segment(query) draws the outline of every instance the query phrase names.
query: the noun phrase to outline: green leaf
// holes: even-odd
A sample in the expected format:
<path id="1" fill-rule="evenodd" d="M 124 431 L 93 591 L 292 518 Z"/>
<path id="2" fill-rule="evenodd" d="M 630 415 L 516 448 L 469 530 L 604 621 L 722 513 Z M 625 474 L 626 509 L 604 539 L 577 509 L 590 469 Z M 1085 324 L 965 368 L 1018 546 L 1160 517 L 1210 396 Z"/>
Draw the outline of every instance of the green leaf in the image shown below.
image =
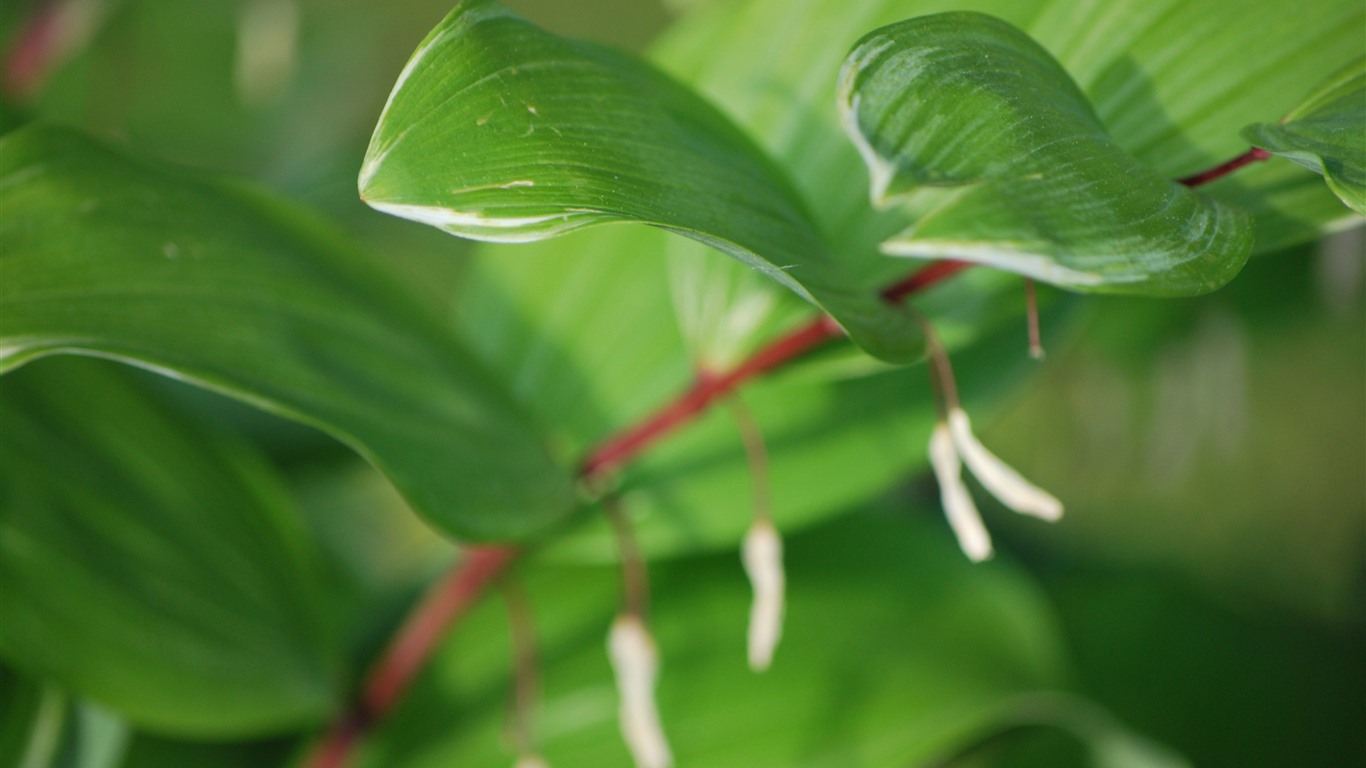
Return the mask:
<path id="1" fill-rule="evenodd" d="M 873 202 L 879 206 L 921 187 L 945 187 L 940 203 L 908 229 L 882 244 L 888 254 L 921 258 L 952 258 L 987 264 L 1075 290 L 1160 295 L 1193 295 L 1220 288 L 1240 270 L 1252 247 L 1251 219 L 1244 213 L 1204 198 L 1157 173 L 1115 145 L 1085 96 L 1054 58 L 1023 32 L 995 17 L 971 11 L 920 17 L 873 31 L 856 45 L 842 70 L 839 97 L 845 127 L 869 166 Z"/>
<path id="2" fill-rule="evenodd" d="M 418 512 L 447 532 L 469 537 L 500 538 L 531 534 L 564 517 L 575 505 L 569 462 L 553 459 L 537 427 L 459 341 L 390 281 L 382 269 L 317 221 L 241 185 L 197 179 L 180 172 L 132 160 L 68 131 L 41 127 L 20 130 L 0 142 L 0 304 L 5 320 L 0 339 L 0 368 L 9 369 L 41 355 L 63 352 L 95 354 L 158 370 L 323 429 L 360 452 L 389 477 Z"/>
<path id="3" fill-rule="evenodd" d="M 0 653 L 18 668 L 114 709 L 133 723 L 161 731 L 208 736 L 246 734 L 315 722 L 336 706 L 342 648 L 319 604 L 327 595 L 312 552 L 277 480 L 244 448 L 183 424 L 104 363 L 68 359 L 47 361 L 5 378 L 0 386 L 0 407 L 5 425 L 0 442 Z"/>
<path id="4" fill-rule="evenodd" d="M 849 517 L 787 540 L 788 596 L 786 631 L 772 668 L 757 676 L 746 667 L 744 648 L 749 592 L 735 554 L 677 561 L 652 567 L 651 623 L 660 649 L 659 707 L 678 764 L 716 768 L 778 766 L 797 768 L 879 768 L 933 764 L 1011 723 L 1028 707 L 1034 692 L 1063 685 L 1062 650 L 1048 606 L 1023 572 L 1001 562 L 973 567 L 934 518 L 913 520 L 883 511 Z M 630 765 L 617 722 L 617 700 L 604 642 L 619 599 L 619 570 L 613 566 L 566 568 L 543 564 L 524 573 L 536 620 L 544 695 L 536 716 L 544 754 L 550 765 L 615 767 Z M 505 607 L 493 602 L 478 607 L 462 627 L 460 639 L 437 658 L 405 703 L 362 748 L 356 765 L 407 768 L 512 763 L 501 733 L 509 665 Z"/>
<path id="5" fill-rule="evenodd" d="M 18 676 L 7 668 L 0 671 L 0 756 L 4 765 L 16 768 L 119 768 L 130 736 L 123 723 L 112 714 L 87 702 L 75 700 L 55 685 Z"/>
<path id="6" fill-rule="evenodd" d="M 1356 212 L 1366 215 L 1366 56 L 1353 62 L 1329 78 L 1278 124 L 1257 123 L 1244 129 L 1243 134 L 1254 145 L 1294 161 L 1324 176 L 1328 185 L 1342 201 Z"/>
<path id="7" fill-rule="evenodd" d="M 655 49 L 655 61 L 714 101 L 788 170 L 830 237 L 853 268 L 902 270 L 875 247 L 888 233 L 909 224 L 929 206 L 874 213 L 867 204 L 867 173 L 853 145 L 844 137 L 832 102 L 838 69 L 854 43 L 868 31 L 918 15 L 956 9 L 988 12 L 1020 27 L 1052 53 L 1086 93 L 1116 143 L 1166 177 L 1177 178 L 1208 168 L 1247 149 L 1238 128 L 1292 108 L 1305 86 L 1329 76 L 1341 63 L 1362 55 L 1366 7 L 1355 0 L 1320 0 L 1310 14 L 1291 4 L 1262 4 L 1251 14 L 1242 0 L 1119 0 L 1081 5 L 1065 0 L 742 0 L 718 5 L 679 20 Z M 1261 254 L 1313 239 L 1327 229 L 1339 228 L 1348 212 L 1320 182 L 1285 164 L 1261 163 L 1209 186 L 1207 192 L 1252 212 L 1257 220 L 1256 251 Z"/>
<path id="8" fill-rule="evenodd" d="M 563 40 L 538 29 L 489 0 L 463 2 L 427 37 L 401 74 L 377 127 L 360 176 L 361 195 L 375 208 L 470 238 L 525 243 L 587 226 L 613 222 L 639 222 L 670 230 L 720 249 L 829 311 L 863 347 L 881 357 L 905 362 L 919 352 L 920 337 L 910 316 L 880 300 L 878 286 L 846 267 L 822 237 L 784 173 L 723 116 L 686 88 L 639 61 L 595 46 Z"/>

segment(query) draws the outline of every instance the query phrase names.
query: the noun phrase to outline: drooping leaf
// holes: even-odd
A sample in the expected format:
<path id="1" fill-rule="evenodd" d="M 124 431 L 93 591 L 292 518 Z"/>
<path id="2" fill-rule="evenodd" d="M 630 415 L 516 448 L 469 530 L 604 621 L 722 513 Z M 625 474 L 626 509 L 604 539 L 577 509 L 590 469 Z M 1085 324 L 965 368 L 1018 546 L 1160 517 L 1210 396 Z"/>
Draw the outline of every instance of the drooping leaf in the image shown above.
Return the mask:
<path id="1" fill-rule="evenodd" d="M 381 269 L 318 222 L 245 186 L 197 179 L 181 172 L 138 162 L 65 130 L 35 126 L 0 139 L 0 305 L 3 309 L 0 367 L 10 369 L 36 357 L 64 351 L 100 355 L 165 372 L 323 429 L 354 448 L 383 470 L 421 515 L 448 532 L 468 537 L 507 537 L 529 534 L 566 515 L 574 506 L 571 470 L 552 457 L 537 428 L 465 346 L 391 282 Z"/>
<path id="2" fill-rule="evenodd" d="M 1366 215 L 1366 56 L 1345 67 L 1319 86 L 1278 124 L 1257 123 L 1244 129 L 1243 134 L 1254 145 L 1292 160 L 1324 176 L 1328 185 L 1343 202 L 1357 212 Z"/>
<path id="3" fill-rule="evenodd" d="M 1063 0 L 745 0 L 720 4 L 681 18 L 654 49 L 655 62 L 714 101 L 786 168 L 840 253 L 859 270 L 886 269 L 884 281 L 905 268 L 880 255 L 876 244 L 929 209 L 913 203 L 877 214 L 868 207 L 867 174 L 853 145 L 843 135 L 833 102 L 837 72 L 853 44 L 870 30 L 920 15 L 952 10 L 974 10 L 998 16 L 1021 28 L 1053 54 L 1080 86 L 1116 143 L 1164 176 L 1179 179 L 1245 151 L 1240 127 L 1292 109 L 1306 85 L 1327 78 L 1341 63 L 1366 53 L 1360 30 L 1366 23 L 1366 7 L 1355 0 L 1319 0 L 1310 14 L 1291 4 L 1262 4 L 1251 14 L 1242 0 L 1121 0 L 1084 4 Z M 1312 239 L 1350 215 L 1322 184 L 1286 164 L 1262 163 L 1208 186 L 1209 194 L 1235 203 L 1257 217 L 1256 253 L 1265 253 Z"/>
<path id="4" fill-rule="evenodd" d="M 840 105 L 846 128 L 868 165 L 874 204 L 884 205 L 914 189 L 943 186 L 942 201 L 911 227 L 882 245 L 890 255 L 971 260 L 1076 290 L 1188 296 L 1216 289 L 1236 275 L 1252 249 L 1251 220 L 1246 214 L 1203 197 L 1159 175 L 1114 144 L 1083 93 L 1050 54 L 1022 32 L 998 18 L 970 11 L 920 17 L 873 31 L 854 47 L 841 74 Z"/>
<path id="5" fill-rule="evenodd" d="M 579 454 L 690 385 L 691 362 L 711 369 L 773 337 L 801 302 L 731 259 L 705 259 L 702 245 L 645 228 L 596 228 L 542 244 L 481 246 L 473 280 L 460 300 L 462 324 L 484 358 L 538 408 L 541 420 Z M 1228 0 L 1195 3 L 1119 1 L 1082 8 L 1073 3 L 976 0 L 952 5 L 984 8 L 1030 30 L 1077 76 L 1118 143 L 1168 176 L 1186 175 L 1245 148 L 1235 129 L 1283 102 L 1287 84 L 1328 74 L 1322 55 L 1340 56 L 1360 44 L 1352 30 L 1366 15 L 1354 2 L 1326 0 L 1318 16 L 1275 5 L 1250 18 Z M 855 149 L 839 128 L 833 95 L 839 64 L 854 42 L 870 29 L 944 6 L 922 0 L 751 0 L 717 5 L 676 24 L 653 54 L 662 67 L 706 93 L 784 165 L 850 267 L 880 285 L 917 266 L 878 253 L 879 242 L 913 222 L 915 210 L 876 211 L 868 205 L 867 174 Z M 921 371 L 910 372 L 901 383 L 857 383 L 881 367 L 833 359 L 756 386 L 748 400 L 769 438 L 789 526 L 831 514 L 923 465 L 923 433 L 932 414 Z M 625 480 L 644 509 L 641 535 L 657 552 L 723 545 L 744 533 L 750 482 L 736 431 L 723 414 L 686 428 L 629 469 Z M 993 396 L 1008 388 L 996 371 L 1022 358 L 1019 326 L 1009 324 L 1022 305 L 1018 278 L 995 270 L 972 270 L 914 300 L 954 348 L 988 337 L 992 347 L 954 353 L 963 387 L 986 387 Z M 1257 248 L 1275 249 L 1337 224 L 1346 210 L 1316 179 L 1288 163 L 1263 163 L 1212 186 L 1258 213 Z M 556 551 L 600 557 L 611 551 L 610 531 L 583 531 L 557 543 Z M 764 322 L 743 333 L 725 319 L 765 305 L 774 307 Z M 1269 52 L 1278 68 L 1259 73 L 1255 51 Z M 667 306 L 673 293 L 682 334 L 671 330 Z M 668 252 L 667 270 L 641 255 Z M 1045 329 L 1062 330 L 1063 314 L 1045 320 Z M 988 396 L 969 408 L 983 421 Z"/>
<path id="6" fill-rule="evenodd" d="M 165 732 L 210 736 L 256 733 L 317 721 L 334 707 L 339 697 L 341 646 L 320 603 L 326 594 L 316 562 L 278 482 L 242 447 L 182 423 L 103 362 L 69 359 L 45 361 L 0 381 L 0 479 L 0 655 L 29 675 L 48 679 L 116 711 L 133 723 Z"/>
<path id="7" fill-rule="evenodd" d="M 860 344 L 877 356 L 904 361 L 918 353 L 919 337 L 911 318 L 878 298 L 878 286 L 846 266 L 824 240 L 786 176 L 743 133 L 691 91 L 639 61 L 599 47 L 567 41 L 537 29 L 490 0 L 470 0 L 462 3 L 426 38 L 400 76 L 377 127 L 360 176 L 361 195 L 375 208 L 471 238 L 508 242 L 535 241 L 594 224 L 638 221 L 682 234 L 730 254 L 829 311 Z"/>
<path id="8" fill-rule="evenodd" d="M 681 18 L 652 50 L 654 62 L 709 97 L 783 165 L 848 267 L 878 283 L 904 275 L 908 265 L 881 253 L 877 245 L 927 212 L 929 200 L 908 199 L 905 204 L 879 213 L 868 205 L 867 171 L 840 127 L 833 97 L 841 63 L 854 43 L 868 31 L 918 15 L 955 9 L 984 11 L 1012 22 L 1046 47 L 1082 87 L 1116 143 L 1166 177 L 1179 178 L 1214 165 L 1247 149 L 1236 129 L 1290 109 L 1306 84 L 1326 78 L 1339 62 L 1362 55 L 1366 8 L 1354 0 L 1321 0 L 1311 15 L 1290 4 L 1262 4 L 1251 14 L 1240 0 L 1117 0 L 1086 4 L 1057 0 L 742 0 L 714 5 Z M 1319 182 L 1288 163 L 1260 163 L 1205 188 L 1208 193 L 1255 214 L 1254 254 L 1275 252 L 1341 227 L 1352 214 Z M 956 307 L 1018 305 L 1018 281 L 1001 272 L 998 283 L 955 281 L 936 291 L 936 308 L 954 308 L 953 320 L 968 329 L 981 325 Z M 736 303 L 755 303 L 748 294 L 736 296 Z M 707 270 L 719 275 L 729 263 Z"/>

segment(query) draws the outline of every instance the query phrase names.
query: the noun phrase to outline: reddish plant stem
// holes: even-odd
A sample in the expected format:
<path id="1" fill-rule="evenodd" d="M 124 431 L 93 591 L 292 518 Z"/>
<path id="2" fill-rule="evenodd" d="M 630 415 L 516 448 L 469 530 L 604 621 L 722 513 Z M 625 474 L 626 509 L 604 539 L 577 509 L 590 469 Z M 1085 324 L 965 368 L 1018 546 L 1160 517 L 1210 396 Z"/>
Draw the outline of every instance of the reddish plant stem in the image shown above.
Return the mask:
<path id="1" fill-rule="evenodd" d="M 441 640 L 521 552 L 511 547 L 485 547 L 470 549 L 465 559 L 442 579 L 406 617 L 395 638 L 367 678 L 361 699 L 339 718 L 305 763 L 312 768 L 344 768 L 357 741 L 398 703 Z M 637 425 L 610 438 L 591 454 L 578 471 L 581 479 L 596 479 L 618 468 L 746 382 L 780 366 L 842 335 L 842 331 L 831 317 L 823 315 L 771 343 L 734 368 L 719 375 L 700 375 L 690 388 Z M 971 262 L 941 261 L 929 264 L 882 291 L 882 298 L 895 304 L 970 267 Z M 1211 182 L 1253 162 L 1267 159 L 1271 155 L 1257 148 L 1206 171 L 1179 180 L 1190 188 Z"/>
<path id="2" fill-rule="evenodd" d="M 341 768 L 345 766 L 356 741 L 376 722 L 391 711 L 402 698 L 449 628 L 463 616 L 519 554 L 516 548 L 491 546 L 470 548 L 460 563 L 433 586 L 409 614 L 365 681 L 360 698 L 334 725 L 306 763 L 314 768 Z"/>
<path id="3" fill-rule="evenodd" d="M 701 375 L 688 390 L 640 423 L 607 440 L 601 447 L 591 453 L 580 469 L 580 476 L 587 478 L 600 477 L 633 458 L 652 444 L 698 415 L 717 399 L 726 396 L 742 384 L 842 335 L 842 330 L 830 317 L 822 316 L 769 344 L 730 371 L 717 375 Z"/>
<path id="4" fill-rule="evenodd" d="M 55 57 L 56 42 L 60 34 L 62 15 L 60 4 L 52 0 L 48 0 L 37 5 L 31 12 L 21 31 L 4 57 L 2 82 L 5 93 L 16 100 L 24 101 L 35 92 L 47 74 Z"/>
<path id="5" fill-rule="evenodd" d="M 1179 179 L 1179 183 L 1190 187 L 1194 187 L 1212 182 L 1230 174 L 1247 165 L 1269 159 L 1272 155 L 1265 150 L 1254 146 L 1244 153 L 1224 163 L 1192 175 Z"/>
<path id="6" fill-rule="evenodd" d="M 932 263 L 914 272 L 904 279 L 893 284 L 882 291 L 881 296 L 890 303 L 899 303 L 906 298 L 972 266 L 970 262 L 947 260 Z"/>
<path id="7" fill-rule="evenodd" d="M 339 718 L 305 763 L 312 768 L 343 768 L 358 739 L 395 706 L 445 634 L 457 622 L 502 571 L 517 557 L 519 551 L 511 547 L 471 548 L 467 557 L 438 583 L 404 620 L 395 638 L 366 679 L 361 699 Z M 700 375 L 690 388 L 637 425 L 609 438 L 580 465 L 579 478 L 598 479 L 629 461 L 673 431 L 689 422 L 719 398 L 725 397 L 746 382 L 776 368 L 842 335 L 842 330 L 831 317 L 823 315 L 768 344 L 731 370 L 715 375 Z M 928 265 L 882 293 L 890 301 L 897 301 L 955 275 L 969 264 L 958 262 L 939 262 Z"/>

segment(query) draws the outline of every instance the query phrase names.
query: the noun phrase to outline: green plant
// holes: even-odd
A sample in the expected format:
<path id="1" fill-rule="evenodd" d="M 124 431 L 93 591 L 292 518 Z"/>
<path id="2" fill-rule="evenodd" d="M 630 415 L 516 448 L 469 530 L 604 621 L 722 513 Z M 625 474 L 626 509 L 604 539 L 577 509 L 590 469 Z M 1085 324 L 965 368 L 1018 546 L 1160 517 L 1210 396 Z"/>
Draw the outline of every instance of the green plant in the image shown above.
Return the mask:
<path id="1" fill-rule="evenodd" d="M 545 32 L 488 0 L 465 0 L 431 32 L 399 75 L 360 165 L 360 194 L 371 207 L 474 239 L 536 244 L 484 248 L 448 281 L 451 243 L 303 190 L 310 171 L 254 170 L 332 212 L 331 220 L 253 185 L 134 156 L 73 129 L 24 123 L 0 139 L 0 230 L 5 491 L 0 508 L 0 654 L 9 665 L 3 755 L 101 765 L 280 763 L 386 765 L 499 764 L 544 750 L 556 765 L 622 764 L 612 672 L 621 684 L 625 738 L 638 765 L 668 765 L 660 722 L 685 762 L 712 765 L 899 765 L 974 759 L 1000 735 L 1044 726 L 1074 734 L 1097 765 L 1174 765 L 1181 759 L 1135 734 L 1076 690 L 1048 601 L 1020 568 L 963 564 L 930 516 L 907 518 L 903 509 L 944 507 L 970 559 L 993 552 L 958 458 L 1008 507 L 1056 520 L 1062 505 L 981 448 L 965 416 L 1021 383 L 1030 364 L 1015 342 L 1023 276 L 1044 283 L 1033 310 L 1059 339 L 1093 306 L 1081 293 L 1190 297 L 1220 288 L 1245 266 L 1359 222 L 1366 149 L 1361 58 L 1361 9 L 1348 1 L 1251 17 L 1233 3 L 970 3 L 970 14 L 912 0 L 719 3 L 689 14 L 655 50 L 654 63 Z M 296 27 L 294 3 L 252 0 L 237 21 L 239 94 L 248 107 L 281 88 L 269 36 Z M 246 430 L 210 416 L 229 406 L 86 360 L 36 360 L 60 353 L 107 358 L 169 375 L 320 430 L 366 459 L 403 497 L 397 502 L 328 442 L 268 420 Z M 12 36 L 11 97 L 32 98 L 21 55 L 55 19 L 167 25 L 177 12 L 135 1 L 40 3 Z M 875 499 L 925 464 L 932 462 L 941 491 L 893 504 Z M 749 621 L 751 677 L 741 664 L 747 597 L 729 550 L 740 540 L 759 597 Z M 653 710 L 656 668 L 640 549 L 656 560 L 651 626 L 663 648 L 662 717 Z M 311 139 L 323 123 L 283 101 L 265 118 Z M 1137 304 L 1127 345 L 1179 309 Z M 51 96 L 7 117 L 7 125 L 62 112 L 60 83 Z M 220 166 L 271 155 L 224 140 Z M 497 738 L 508 679 L 514 688 L 510 747 Z M 510 620 L 478 598 L 501 584 Z M 538 676 L 550 691 L 536 728 Z M 412 523 L 409 509 L 464 552 Z M 812 528 L 782 548 L 775 532 Z M 618 551 L 627 593 L 617 609 Z M 614 610 L 611 661 L 601 649 Z M 1043 742 L 1049 762 L 1070 748 Z"/>

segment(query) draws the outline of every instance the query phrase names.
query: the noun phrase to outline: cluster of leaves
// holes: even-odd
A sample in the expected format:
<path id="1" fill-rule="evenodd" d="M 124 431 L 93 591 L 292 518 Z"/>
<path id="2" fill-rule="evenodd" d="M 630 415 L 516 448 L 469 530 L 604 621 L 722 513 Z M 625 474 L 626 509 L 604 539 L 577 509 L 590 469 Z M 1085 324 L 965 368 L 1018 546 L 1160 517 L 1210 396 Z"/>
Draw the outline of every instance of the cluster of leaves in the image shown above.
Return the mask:
<path id="1" fill-rule="evenodd" d="M 1077 290 L 1190 296 L 1225 284 L 1249 257 L 1315 239 L 1346 213 L 1320 180 L 1289 163 L 1264 163 L 1200 196 L 1166 180 L 1238 152 L 1240 127 L 1288 113 L 1285 123 L 1249 127 L 1248 139 L 1322 173 L 1343 202 L 1362 210 L 1361 69 L 1331 70 L 1360 51 L 1361 8 L 1344 1 L 1275 24 L 1240 13 L 1237 3 L 1119 2 L 1083 12 L 1064 2 L 966 2 L 975 11 L 904 21 L 947 5 L 904 0 L 721 3 L 688 16 L 655 48 L 654 64 L 545 33 L 487 0 L 470 0 L 434 29 L 399 75 L 361 167 L 360 192 L 372 206 L 476 239 L 528 242 L 611 221 L 654 225 L 600 228 L 543 244 L 483 248 L 453 289 L 454 319 L 444 317 L 393 261 L 400 245 L 366 246 L 363 226 L 414 239 L 403 227 L 335 224 L 360 213 L 337 205 L 327 217 L 243 181 L 181 170 L 66 128 L 27 124 L 0 138 L 0 275 L 4 490 L 0 507 L 0 654 L 9 665 L 2 753 L 36 763 L 60 753 L 81 765 L 185 764 L 212 753 L 157 739 L 224 740 L 291 734 L 286 742 L 212 751 L 225 764 L 277 760 L 340 709 L 375 634 L 393 623 L 366 613 L 401 603 L 426 568 L 381 572 L 411 541 L 338 531 L 343 520 L 402 529 L 408 509 L 456 539 L 537 542 L 542 560 L 527 573 L 549 671 L 542 734 L 557 764 L 602 765 L 623 760 L 600 634 L 615 602 L 612 540 L 575 487 L 579 463 L 594 444 L 676 393 L 696 372 L 727 366 L 820 307 L 865 350 L 833 349 L 757 385 L 746 396 L 770 443 L 775 515 L 790 530 L 840 515 L 918 469 L 935 414 L 924 370 L 887 365 L 915 360 L 923 341 L 914 315 L 881 299 L 881 289 L 909 270 L 902 256 L 969 259 Z M 748 522 L 744 451 L 727 420 L 712 415 L 629 468 L 618 481 L 649 552 L 692 556 L 659 574 L 656 628 L 674 682 L 660 693 L 682 758 L 702 764 L 895 765 L 952 755 L 1003 729 L 1042 721 L 1077 731 L 1102 759 L 1166 760 L 1075 699 L 1045 692 L 1068 689 L 1065 655 L 1042 597 L 1008 565 L 972 571 L 925 522 L 884 515 L 827 523 L 794 541 L 790 641 L 772 674 L 754 680 L 741 671 L 744 598 L 731 563 L 705 554 L 736 541 Z M 484 606 L 402 709 L 358 755 L 363 765 L 495 764 L 507 758 L 496 734 L 509 663 L 496 606 Z M 93 360 L 33 360 L 68 353 L 132 363 L 319 429 L 365 458 L 403 495 L 384 515 L 347 497 L 357 481 L 330 473 L 311 504 L 301 503 L 260 449 L 310 437 L 248 439 L 204 422 L 204 406 Z M 915 303 L 953 348 L 969 399 L 983 400 L 1018 379 L 1007 274 L 977 270 Z M 132 0 L 109 21 L 154 30 L 177 13 Z M 298 193 L 318 171 L 288 156 L 276 185 Z M 1274 73 L 1229 65 L 1232 49 L 1277 60 Z M 1052 291 L 1044 301 L 1060 323 L 1080 300 Z M 60 115 L 61 84 L 32 110 Z M 1293 95 L 1331 75 L 1325 87 L 1298 108 Z M 100 46 L 77 66 L 99 75 Z M 862 628 L 832 640 L 828 625 Z"/>

